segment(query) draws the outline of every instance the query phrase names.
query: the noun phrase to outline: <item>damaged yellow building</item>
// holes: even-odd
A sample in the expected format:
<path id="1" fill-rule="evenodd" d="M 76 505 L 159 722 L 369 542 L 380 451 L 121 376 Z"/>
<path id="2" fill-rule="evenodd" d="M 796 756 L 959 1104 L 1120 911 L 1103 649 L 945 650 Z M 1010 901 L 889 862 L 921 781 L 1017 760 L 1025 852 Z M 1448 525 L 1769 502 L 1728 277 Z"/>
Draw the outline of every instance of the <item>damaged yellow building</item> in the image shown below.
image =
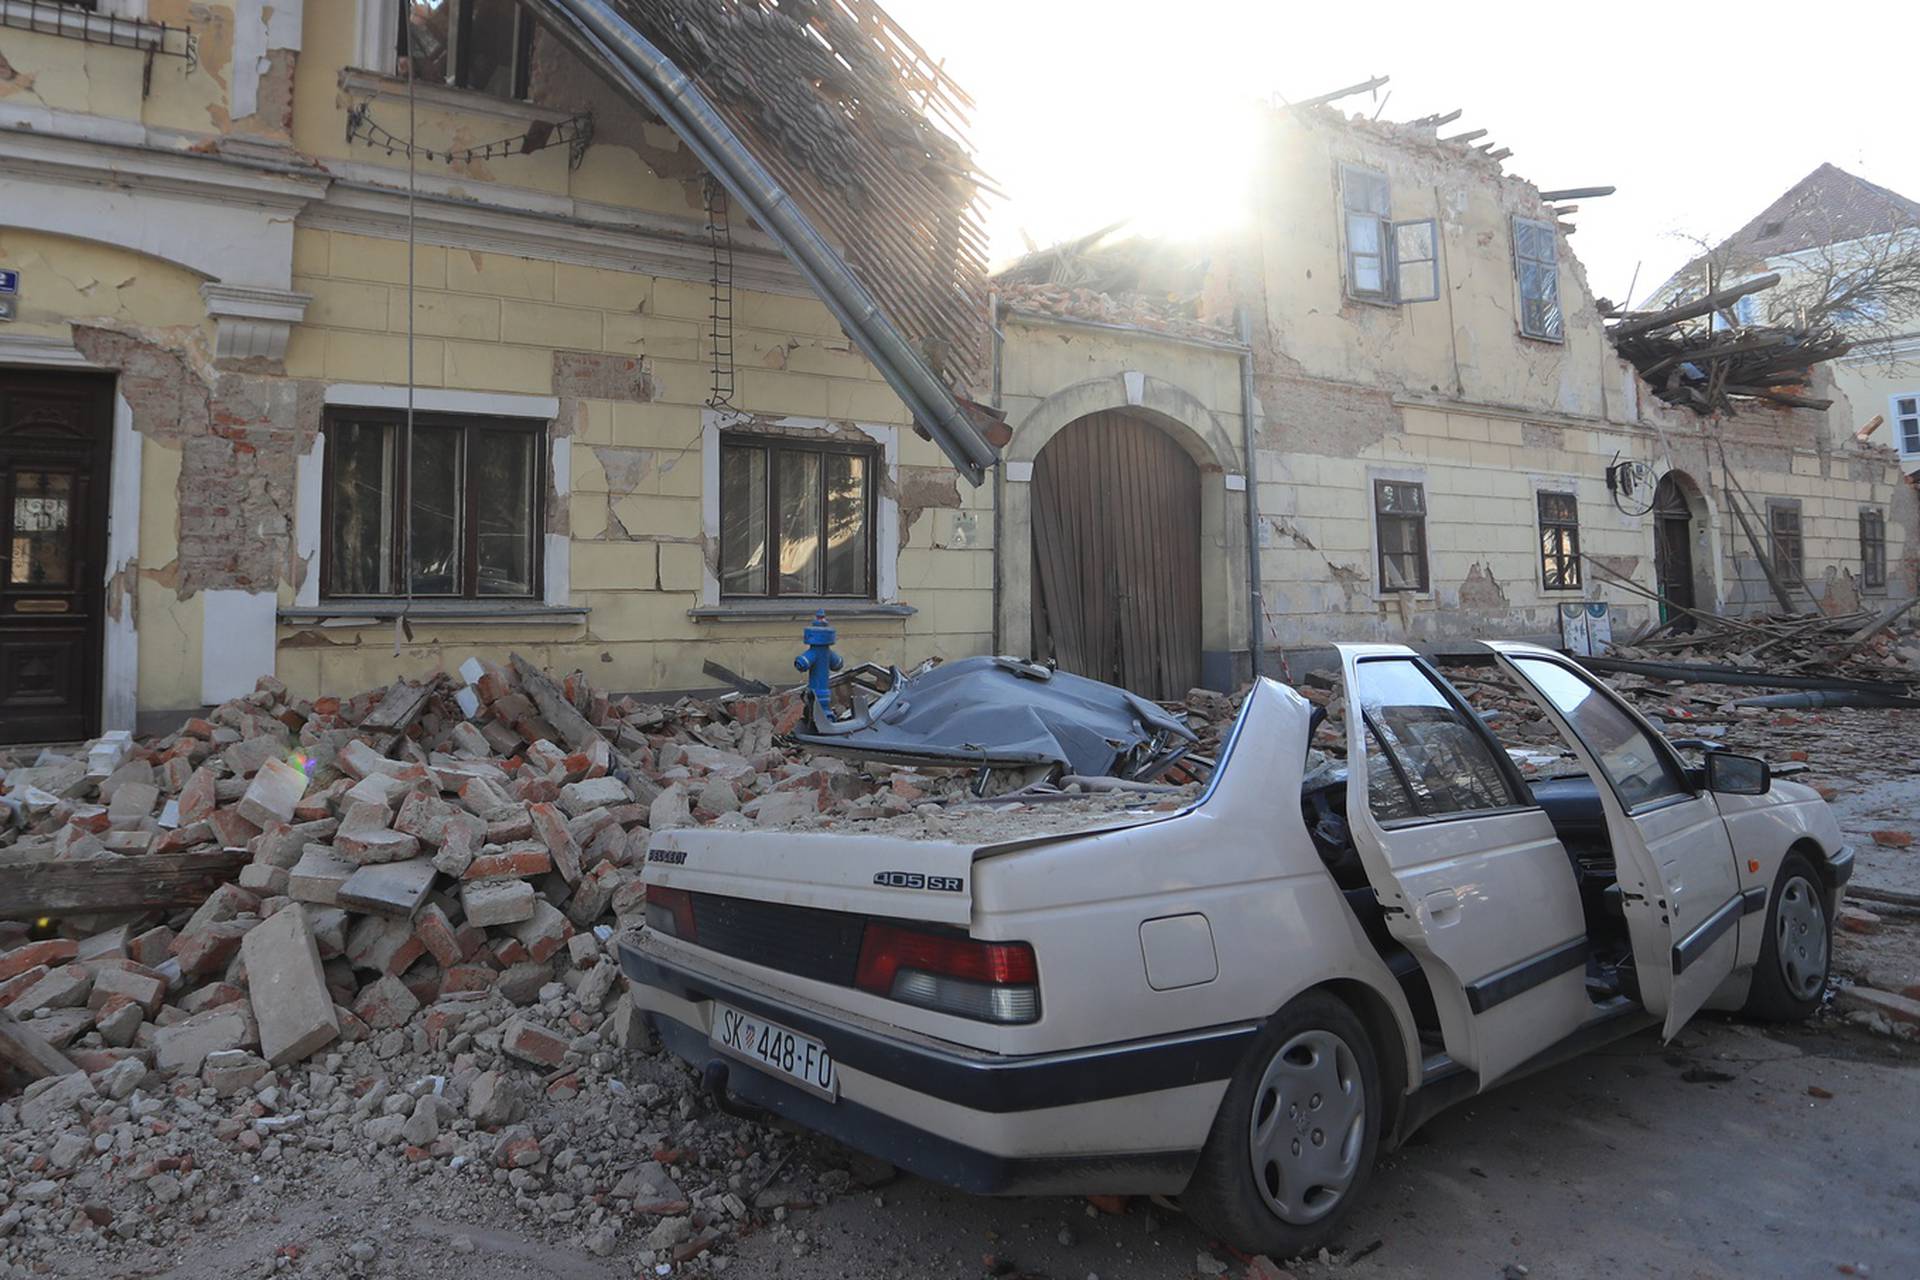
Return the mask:
<path id="1" fill-rule="evenodd" d="M 511 651 L 624 691 L 710 687 L 709 661 L 762 680 L 789 679 L 801 620 L 825 607 L 850 658 L 888 663 L 993 651 L 1036 655 L 1161 696 L 1243 680 L 1254 656 L 1305 658 L 1333 639 L 1559 635 L 1561 605 L 1609 602 L 1617 635 L 1647 622 L 1647 603 L 1608 574 L 1711 608 L 1763 608 L 1771 598 L 1718 494 L 1732 473 L 1773 523 L 1760 531 L 1822 597 L 1913 589 L 1916 511 L 1888 456 L 1853 442 L 1849 411 L 1764 410 L 1713 424 L 1659 403 L 1608 346 L 1593 298 L 1537 190 L 1428 126 L 1355 123 L 1329 110 L 1274 113 L 1251 234 L 1180 270 L 1195 283 L 1179 317 L 1094 292 L 1006 284 L 991 314 L 976 276 L 975 181 L 940 136 L 939 103 L 965 101 L 898 29 L 875 18 L 851 64 L 920 106 L 891 123 L 941 216 L 902 218 L 867 152 L 781 131 L 812 99 L 745 106 L 761 154 L 787 186 L 842 175 L 824 230 L 916 345 L 910 362 L 1005 415 L 973 419 L 1001 460 L 982 476 L 900 391 L 900 360 L 873 358 L 780 236 L 729 205 L 688 140 L 588 70 L 553 33 L 559 6 L 452 0 L 0 0 L 0 460 L 7 491 L 9 569 L 0 589 L 0 742 L 76 738 L 228 699 L 271 672 L 298 693 L 355 690 Z M 1863 587 L 1860 510 L 1884 512 L 1883 586 Z M 685 0 L 620 0 L 622 12 L 677 11 Z"/>

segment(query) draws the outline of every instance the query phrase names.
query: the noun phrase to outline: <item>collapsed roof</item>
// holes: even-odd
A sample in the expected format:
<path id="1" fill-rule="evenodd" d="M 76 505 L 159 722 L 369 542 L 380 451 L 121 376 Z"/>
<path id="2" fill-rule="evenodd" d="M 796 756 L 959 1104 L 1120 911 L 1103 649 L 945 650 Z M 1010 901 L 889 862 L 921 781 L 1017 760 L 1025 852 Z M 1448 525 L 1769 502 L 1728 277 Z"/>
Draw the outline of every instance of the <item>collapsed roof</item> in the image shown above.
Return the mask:
<path id="1" fill-rule="evenodd" d="M 912 410 L 917 427 L 940 445 L 960 472 L 978 484 L 995 456 L 982 434 L 996 429 L 992 418 L 953 389 L 981 385 L 985 345 L 985 234 L 981 226 L 983 181 L 974 170 L 962 133 L 970 100 L 873 0 L 527 0 L 529 10 L 590 67 L 681 137 L 709 173 L 800 269 L 855 342 Z"/>

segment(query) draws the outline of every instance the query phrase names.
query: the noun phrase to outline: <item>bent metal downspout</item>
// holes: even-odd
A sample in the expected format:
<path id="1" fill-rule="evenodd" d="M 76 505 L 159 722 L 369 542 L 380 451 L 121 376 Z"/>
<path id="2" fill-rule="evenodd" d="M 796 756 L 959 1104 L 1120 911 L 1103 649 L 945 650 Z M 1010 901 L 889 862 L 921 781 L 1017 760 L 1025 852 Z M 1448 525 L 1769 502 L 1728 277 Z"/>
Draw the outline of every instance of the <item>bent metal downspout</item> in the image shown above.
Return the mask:
<path id="1" fill-rule="evenodd" d="M 1238 328 L 1242 349 L 1239 354 L 1243 427 L 1243 463 L 1247 514 L 1250 672 L 1253 679 L 1257 680 L 1263 676 L 1264 618 L 1264 600 L 1260 563 L 1260 519 L 1258 497 L 1258 462 L 1256 450 L 1254 371 L 1251 341 L 1251 327 L 1246 309 L 1243 305 L 1238 311 Z"/>
<path id="2" fill-rule="evenodd" d="M 977 487 L 998 457 L 973 426 L 953 394 L 880 310 L 879 305 L 778 182 L 755 157 L 686 74 L 602 0 L 527 0 L 527 5 L 558 39 L 618 88 L 637 98 L 691 148 L 699 161 L 782 247 L 842 326 L 962 474 Z"/>

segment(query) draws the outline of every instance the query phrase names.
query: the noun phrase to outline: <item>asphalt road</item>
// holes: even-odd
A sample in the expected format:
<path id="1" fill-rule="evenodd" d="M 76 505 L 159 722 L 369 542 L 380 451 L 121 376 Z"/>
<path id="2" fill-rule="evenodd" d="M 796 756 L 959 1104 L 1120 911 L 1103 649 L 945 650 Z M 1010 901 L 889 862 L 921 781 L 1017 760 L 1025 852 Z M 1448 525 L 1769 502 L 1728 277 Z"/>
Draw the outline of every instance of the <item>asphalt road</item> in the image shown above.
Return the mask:
<path id="1" fill-rule="evenodd" d="M 1842 1027 L 1765 1028 L 1707 1017 L 1664 1048 L 1649 1032 L 1445 1112 L 1383 1164 L 1331 1256 L 1292 1267 L 1297 1277 L 1683 1277 L 1704 1280 L 1852 1275 L 1911 1278 L 1920 1269 L 1920 1050 Z M 1153 1280 L 1206 1274 L 1205 1251 L 1240 1275 L 1243 1267 L 1173 1211 L 1137 1200 L 1123 1217 L 1090 1217 L 1084 1201 L 981 1200 L 905 1177 L 875 1193 L 852 1196 L 739 1242 L 729 1275 L 814 1280 L 874 1277 L 981 1277 L 989 1254 L 1021 1273 L 1058 1280 Z"/>

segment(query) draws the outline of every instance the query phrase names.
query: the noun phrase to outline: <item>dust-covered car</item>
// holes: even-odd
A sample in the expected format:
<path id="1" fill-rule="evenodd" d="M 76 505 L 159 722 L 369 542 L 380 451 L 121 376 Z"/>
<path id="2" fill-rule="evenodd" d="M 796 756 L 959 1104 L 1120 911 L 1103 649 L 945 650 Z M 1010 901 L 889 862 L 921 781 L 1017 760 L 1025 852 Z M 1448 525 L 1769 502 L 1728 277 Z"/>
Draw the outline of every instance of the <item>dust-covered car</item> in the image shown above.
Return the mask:
<path id="1" fill-rule="evenodd" d="M 1361 1191 L 1373 1162 L 1444 1105 L 1650 1024 L 1670 1037 L 1703 1007 L 1794 1019 L 1816 1008 L 1828 973 L 1828 926 L 1852 859 L 1823 800 L 1753 758 L 1718 754 L 1691 768 L 1653 726 L 1576 664 L 1545 648 L 1497 643 L 1480 657 L 1525 692 L 1566 742 L 1559 774 L 1527 781 L 1486 722 L 1433 666 L 1403 646 L 1343 646 L 1349 764 L 1308 762 L 1315 707 L 1271 680 L 1251 690 L 1205 793 L 1176 813 L 1140 808 L 1066 821 L 1039 808 L 1019 829 L 951 827 L 945 836 L 685 829 L 657 835 L 646 870 L 648 925 L 620 948 L 635 1000 L 667 1047 L 700 1069 L 725 1104 L 760 1106 L 939 1182 L 977 1193 L 1168 1193 L 1213 1234 L 1243 1249 L 1288 1256 L 1322 1242 Z"/>

